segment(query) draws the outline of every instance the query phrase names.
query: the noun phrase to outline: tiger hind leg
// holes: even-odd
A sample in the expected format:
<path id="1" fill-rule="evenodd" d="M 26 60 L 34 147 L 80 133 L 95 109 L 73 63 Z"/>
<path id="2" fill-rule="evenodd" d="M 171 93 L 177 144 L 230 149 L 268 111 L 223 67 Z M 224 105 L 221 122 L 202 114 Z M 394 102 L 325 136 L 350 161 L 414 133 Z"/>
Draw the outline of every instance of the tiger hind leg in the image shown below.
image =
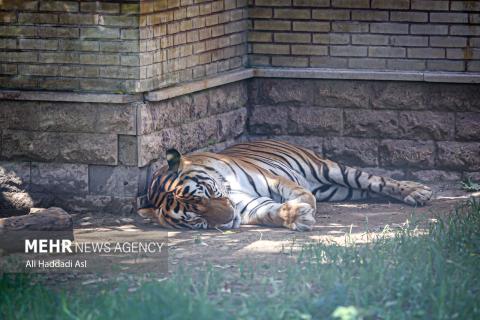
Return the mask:
<path id="1" fill-rule="evenodd" d="M 242 220 L 242 224 L 250 224 L 271 226 L 278 227 L 284 227 L 298 231 L 307 231 L 311 230 L 315 220 L 316 205 L 314 204 L 292 200 L 281 203 L 275 202 L 274 200 L 267 197 L 258 197 L 250 198 L 246 197 L 244 201 L 237 206 L 241 212 Z"/>
<path id="2" fill-rule="evenodd" d="M 331 161 L 321 160 L 319 168 L 318 176 L 322 184 L 315 192 L 316 197 L 321 201 L 336 201 L 335 197 L 340 199 L 343 194 L 347 193 L 346 198 L 337 200 L 346 200 L 350 194 L 352 201 L 356 197 L 360 199 L 374 193 L 394 198 L 413 206 L 418 205 L 423 205 L 432 197 L 432 192 L 429 187 L 416 182 L 408 181 L 398 181 L 390 178 L 373 175 L 355 168 L 341 165 Z M 327 186 L 332 187 L 339 186 L 344 188 L 339 188 L 340 194 L 333 194 L 330 198 L 319 192 Z"/>

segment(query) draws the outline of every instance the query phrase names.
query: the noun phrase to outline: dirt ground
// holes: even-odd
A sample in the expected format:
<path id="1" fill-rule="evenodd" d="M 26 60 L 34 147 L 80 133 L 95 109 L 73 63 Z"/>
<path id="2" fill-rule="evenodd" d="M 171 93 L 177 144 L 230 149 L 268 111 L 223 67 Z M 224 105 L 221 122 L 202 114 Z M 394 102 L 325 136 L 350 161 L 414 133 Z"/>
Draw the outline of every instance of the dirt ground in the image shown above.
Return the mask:
<path id="1" fill-rule="evenodd" d="M 438 215 L 447 215 L 460 202 L 471 196 L 479 196 L 479 194 L 466 193 L 454 185 L 439 184 L 433 186 L 434 194 L 433 200 L 424 207 L 414 208 L 399 202 L 391 202 L 385 199 L 377 199 L 366 202 L 317 203 L 316 224 L 311 232 L 297 232 L 282 228 L 273 228 L 245 225 L 236 230 L 168 231 L 168 268 L 170 273 L 180 265 L 196 268 L 208 264 L 220 269 L 236 267 L 244 261 L 263 264 L 265 263 L 280 262 L 289 256 L 303 244 L 321 240 L 344 244 L 347 237 L 357 242 L 365 242 L 382 233 L 388 233 L 416 220 L 424 225 Z M 123 218 L 107 214 L 102 216 L 94 215 L 74 215 L 76 238 L 104 236 L 110 232 L 124 232 L 129 239 L 142 238 L 148 233 L 149 238 L 155 238 L 155 233 L 166 232 L 154 224 L 138 216 Z"/>

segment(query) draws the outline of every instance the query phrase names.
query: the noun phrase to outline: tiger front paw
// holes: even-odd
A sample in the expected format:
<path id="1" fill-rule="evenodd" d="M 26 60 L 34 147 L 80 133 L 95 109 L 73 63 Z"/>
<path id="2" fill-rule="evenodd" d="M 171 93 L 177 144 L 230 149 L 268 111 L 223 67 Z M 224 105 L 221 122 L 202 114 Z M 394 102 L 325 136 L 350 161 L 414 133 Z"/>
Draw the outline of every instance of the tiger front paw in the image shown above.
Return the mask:
<path id="1" fill-rule="evenodd" d="M 286 202 L 281 205 L 279 215 L 284 221 L 283 225 L 288 228 L 292 230 L 299 231 L 311 231 L 316 219 L 314 218 L 316 209 L 309 204 L 303 203 L 296 203 Z"/>
<path id="2" fill-rule="evenodd" d="M 432 190 L 427 186 L 423 185 L 419 183 L 408 181 L 402 181 L 401 183 L 400 190 L 403 197 L 403 202 L 413 206 L 419 205 L 423 206 L 426 202 L 430 200 L 432 196 Z"/>

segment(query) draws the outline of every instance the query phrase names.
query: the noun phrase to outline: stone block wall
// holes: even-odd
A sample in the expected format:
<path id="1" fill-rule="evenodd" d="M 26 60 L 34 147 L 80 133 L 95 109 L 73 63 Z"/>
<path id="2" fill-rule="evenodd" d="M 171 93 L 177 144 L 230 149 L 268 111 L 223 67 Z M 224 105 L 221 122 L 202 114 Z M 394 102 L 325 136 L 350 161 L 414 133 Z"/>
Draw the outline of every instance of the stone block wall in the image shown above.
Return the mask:
<path id="1" fill-rule="evenodd" d="M 127 103 L 76 103 L 5 100 L 0 109 L 1 142 L 0 147 L 0 212 L 24 211 L 33 206 L 59 206 L 72 211 L 104 211 L 122 214 L 135 212 L 138 198 L 145 194 L 148 180 L 154 170 L 163 163 L 166 148 L 177 147 L 182 153 L 199 149 L 224 147 L 242 136 L 245 130 L 247 94 L 245 82 L 237 82 L 162 101 L 139 101 Z"/>
<path id="2" fill-rule="evenodd" d="M 340 68 L 361 69 L 417 70 L 467 72 L 480 72 L 480 1 L 380 0 L 253 0 L 249 13 L 251 24 L 248 37 L 249 45 L 249 63 L 253 66 Z"/>
<path id="3" fill-rule="evenodd" d="M 97 1 L 79 0 L 64 1 L 48 0 L 1 0 L 0 5 L 0 88 L 7 89 L 51 90 L 93 92 L 124 93 L 142 92 L 243 67 L 246 62 L 246 45 L 247 13 L 245 0 L 181 0 L 101 0 Z"/>
<path id="4" fill-rule="evenodd" d="M 287 140 L 313 149 L 322 155 L 348 165 L 365 168 L 373 172 L 392 175 L 399 179 L 412 179 L 430 182 L 436 180 L 459 180 L 463 177 L 479 176 L 480 168 L 480 92 L 478 85 L 387 81 L 324 80 L 300 79 L 278 79 L 266 78 L 253 80 L 249 87 L 251 112 L 248 126 L 251 140 L 267 137 Z"/>

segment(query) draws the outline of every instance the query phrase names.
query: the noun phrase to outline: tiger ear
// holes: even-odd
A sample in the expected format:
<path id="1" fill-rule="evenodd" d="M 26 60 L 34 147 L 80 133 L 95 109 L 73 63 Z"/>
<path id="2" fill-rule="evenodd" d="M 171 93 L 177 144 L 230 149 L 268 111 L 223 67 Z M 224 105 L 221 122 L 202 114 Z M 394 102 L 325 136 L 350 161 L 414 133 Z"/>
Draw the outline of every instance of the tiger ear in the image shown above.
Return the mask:
<path id="1" fill-rule="evenodd" d="M 176 149 L 168 149 L 166 152 L 166 157 L 168 165 L 170 171 L 174 171 L 174 172 L 178 171 L 179 165 L 180 165 L 181 155 Z"/>

